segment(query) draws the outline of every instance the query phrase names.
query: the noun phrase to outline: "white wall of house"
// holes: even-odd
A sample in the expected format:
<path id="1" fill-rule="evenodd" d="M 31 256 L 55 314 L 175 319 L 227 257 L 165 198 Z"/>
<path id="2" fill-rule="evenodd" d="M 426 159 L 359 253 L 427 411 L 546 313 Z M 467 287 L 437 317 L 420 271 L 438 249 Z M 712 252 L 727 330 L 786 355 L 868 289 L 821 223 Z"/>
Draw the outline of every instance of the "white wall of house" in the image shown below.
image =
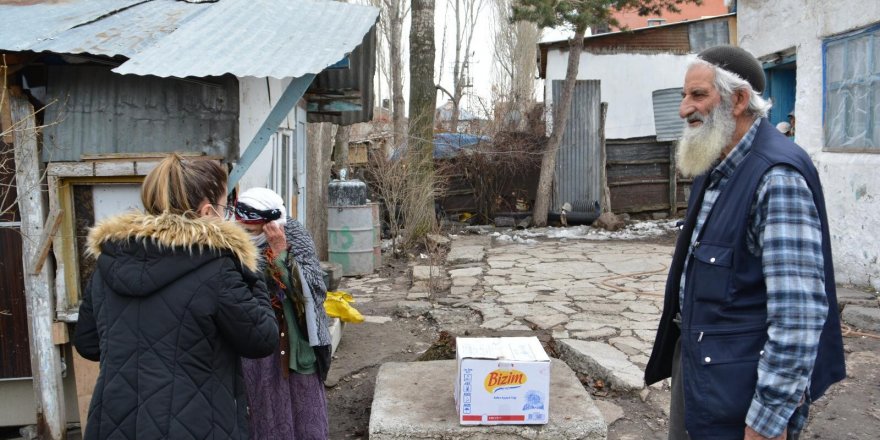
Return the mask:
<path id="1" fill-rule="evenodd" d="M 240 154 L 241 156 L 292 79 L 282 79 L 245 77 L 239 79 L 239 91 L 240 113 L 239 122 Z M 254 187 L 268 187 L 283 195 L 284 189 L 273 176 L 273 165 L 277 170 L 279 158 L 274 146 L 282 140 L 277 132 L 239 182 L 242 191 Z M 305 103 L 302 99 L 279 126 L 279 133 L 289 134 L 296 152 L 296 157 L 305 158 L 307 138 L 304 133 L 296 133 L 299 126 L 301 131 L 306 122 Z M 302 206 L 306 195 L 304 190 L 306 167 L 296 167 L 295 160 L 289 167 L 289 172 L 294 173 L 294 185 L 298 184 L 304 189 L 298 193 L 299 205 Z M 288 212 L 297 212 L 299 221 L 304 223 L 304 209 L 291 210 L 291 206 L 287 206 Z M 291 200 L 285 200 L 287 205 L 291 204 Z"/>
<path id="2" fill-rule="evenodd" d="M 607 139 L 629 138 L 655 135 L 652 94 L 655 90 L 682 86 L 688 63 L 695 58 L 694 54 L 683 55 L 667 54 L 634 54 L 630 53 L 608 54 L 595 54 L 584 51 L 580 57 L 578 79 L 601 79 L 601 100 L 609 104 L 605 130 Z M 545 102 L 548 113 L 548 131 L 551 125 L 552 93 L 551 85 L 553 80 L 564 80 L 568 61 L 568 50 L 550 49 L 547 55 L 545 90 Z"/>
<path id="3" fill-rule="evenodd" d="M 823 124 L 823 40 L 831 36 L 880 23 L 880 2 L 857 0 L 820 1 L 780 0 L 769 2 L 762 0 L 739 0 L 738 5 L 738 27 L 739 45 L 761 58 L 792 48 L 796 48 L 796 142 L 809 152 L 820 171 L 829 215 L 837 282 L 870 285 L 880 290 L 880 183 L 880 151 L 876 154 L 828 152 L 835 145 L 826 145 Z"/>

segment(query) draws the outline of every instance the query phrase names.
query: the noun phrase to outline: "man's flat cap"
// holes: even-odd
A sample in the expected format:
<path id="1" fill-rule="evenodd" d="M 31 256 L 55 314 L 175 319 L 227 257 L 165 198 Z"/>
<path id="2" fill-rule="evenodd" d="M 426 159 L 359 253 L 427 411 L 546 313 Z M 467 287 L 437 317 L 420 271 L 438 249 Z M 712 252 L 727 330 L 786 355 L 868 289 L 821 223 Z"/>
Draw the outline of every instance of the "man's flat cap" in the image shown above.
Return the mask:
<path id="1" fill-rule="evenodd" d="M 699 58 L 729 72 L 733 73 L 740 77 L 749 83 L 754 91 L 758 93 L 763 93 L 765 86 L 765 78 L 764 71 L 760 62 L 751 54 L 747 51 L 738 47 L 727 45 L 719 45 L 704 50 L 698 54 Z"/>

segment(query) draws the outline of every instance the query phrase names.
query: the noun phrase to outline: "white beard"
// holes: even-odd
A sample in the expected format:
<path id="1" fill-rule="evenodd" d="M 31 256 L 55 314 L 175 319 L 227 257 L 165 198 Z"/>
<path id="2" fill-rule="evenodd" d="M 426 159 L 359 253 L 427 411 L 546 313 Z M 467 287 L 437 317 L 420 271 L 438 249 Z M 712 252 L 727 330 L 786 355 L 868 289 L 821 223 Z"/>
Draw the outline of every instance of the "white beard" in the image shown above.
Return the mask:
<path id="1" fill-rule="evenodd" d="M 708 116 L 697 113 L 690 115 L 687 119 L 704 121 L 703 123 L 695 128 L 688 125 L 689 121 L 685 120 L 685 128 L 681 139 L 678 144 L 677 159 L 677 165 L 678 169 L 684 177 L 693 177 L 701 175 L 710 170 L 721 157 L 722 152 L 731 141 L 736 127 L 736 122 L 732 114 L 732 104 L 723 100 L 711 110 Z"/>

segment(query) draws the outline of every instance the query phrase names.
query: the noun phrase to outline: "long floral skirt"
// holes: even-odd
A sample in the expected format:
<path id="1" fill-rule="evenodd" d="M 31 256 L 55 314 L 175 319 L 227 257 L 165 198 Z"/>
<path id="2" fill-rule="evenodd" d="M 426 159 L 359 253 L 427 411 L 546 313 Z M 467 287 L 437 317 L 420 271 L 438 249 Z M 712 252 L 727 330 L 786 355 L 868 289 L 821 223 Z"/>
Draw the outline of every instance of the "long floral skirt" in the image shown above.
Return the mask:
<path id="1" fill-rule="evenodd" d="M 243 373 L 247 389 L 250 439 L 255 440 L 327 440 L 329 433 L 326 398 L 324 386 L 317 373 L 304 375 L 290 371 L 289 378 L 284 378 L 280 365 L 279 354 L 277 350 L 274 354 L 261 359 L 242 359 Z"/>

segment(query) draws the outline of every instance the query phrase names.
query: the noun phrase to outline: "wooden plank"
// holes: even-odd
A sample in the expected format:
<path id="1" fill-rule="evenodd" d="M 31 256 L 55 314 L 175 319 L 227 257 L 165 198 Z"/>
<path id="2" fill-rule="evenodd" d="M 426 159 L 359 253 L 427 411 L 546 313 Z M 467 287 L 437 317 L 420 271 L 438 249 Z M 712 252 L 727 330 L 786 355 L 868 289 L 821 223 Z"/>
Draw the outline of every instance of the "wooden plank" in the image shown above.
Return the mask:
<path id="1" fill-rule="evenodd" d="M 38 413 L 37 418 L 37 431 L 43 433 L 45 438 L 58 439 L 64 438 L 66 429 L 65 399 L 63 387 L 61 361 L 59 348 L 52 343 L 51 327 L 54 320 L 52 307 L 53 299 L 49 271 L 45 268 L 38 274 L 25 276 L 25 290 L 30 342 L 31 366 Z M 16 183 L 19 188 L 41 188 L 41 170 L 33 106 L 23 97 L 12 96 L 10 103 L 13 121 L 21 121 L 21 128 L 16 131 L 15 141 Z M 21 229 L 23 237 L 23 261 L 30 261 L 38 251 L 35 238 L 42 234 L 44 214 L 42 191 L 34 190 L 18 198 L 21 217 Z"/>
<path id="2" fill-rule="evenodd" d="M 29 266 L 31 269 L 30 274 L 35 275 L 40 273 L 47 258 L 48 254 L 53 242 L 53 238 L 57 232 L 62 220 L 62 210 L 58 209 L 53 209 L 49 214 L 39 242 L 37 254 L 34 257 Z"/>
<path id="3" fill-rule="evenodd" d="M 62 345 L 70 342 L 68 329 L 68 325 L 63 322 L 54 322 L 52 325 L 52 340 L 55 345 Z"/>
<path id="4" fill-rule="evenodd" d="M 76 392 L 78 403 L 81 432 L 86 432 L 86 426 L 88 411 L 100 369 L 100 364 L 86 359 L 82 357 L 74 350 L 72 350 L 74 376 L 76 387 Z"/>
<path id="5" fill-rule="evenodd" d="M 8 130 L 13 126 L 12 119 L 11 110 L 8 97 L 10 93 L 5 89 L 0 90 L 0 92 L 3 95 L 0 101 L 0 133 L 4 133 L 2 141 L 8 144 L 12 144 L 14 141 L 14 134 L 12 130 Z M 4 76 L 6 72 L 0 72 L 0 77 Z M 5 67 L 0 66 L 0 68 L 5 69 Z"/>
<path id="6" fill-rule="evenodd" d="M 603 101 L 600 105 L 599 140 L 600 156 L 600 178 L 601 210 L 603 213 L 612 212 L 608 172 L 608 157 L 605 128 L 607 117 L 608 103 Z"/>
<path id="7" fill-rule="evenodd" d="M 47 164 L 47 174 L 50 176 L 75 177 L 89 177 L 95 175 L 94 163 L 74 162 L 55 162 Z"/>
<path id="8" fill-rule="evenodd" d="M 158 152 L 145 152 L 143 153 L 113 153 L 91 154 L 83 154 L 80 156 L 83 161 L 125 161 L 148 160 L 152 159 L 159 161 L 167 157 L 170 153 Z M 223 160 L 224 156 L 210 155 L 200 152 L 177 152 L 177 154 L 187 159 L 194 160 L 198 159 L 207 160 Z"/>

